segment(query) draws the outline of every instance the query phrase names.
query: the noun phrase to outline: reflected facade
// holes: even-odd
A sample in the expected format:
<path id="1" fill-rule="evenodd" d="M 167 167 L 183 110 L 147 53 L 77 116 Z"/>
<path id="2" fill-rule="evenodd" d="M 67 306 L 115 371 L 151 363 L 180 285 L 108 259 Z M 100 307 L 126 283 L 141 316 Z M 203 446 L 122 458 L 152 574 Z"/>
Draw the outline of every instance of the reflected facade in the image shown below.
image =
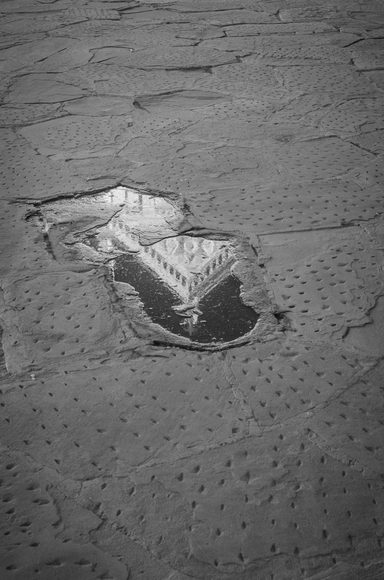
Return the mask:
<path id="1" fill-rule="evenodd" d="M 176 235 L 177 226 L 183 219 L 182 213 L 164 198 L 143 194 L 124 187 L 119 187 L 101 196 L 102 202 L 116 208 L 116 214 L 100 231 L 92 243 L 99 251 L 121 254 L 113 260 L 113 272 L 115 281 L 130 284 L 138 293 L 146 312 L 153 321 L 175 334 L 189 338 L 200 343 L 223 342 L 234 340 L 252 330 L 259 317 L 253 310 L 242 303 L 240 296 L 241 283 L 230 273 L 236 258 L 233 246 L 228 241 L 217 241 L 199 237 Z"/>

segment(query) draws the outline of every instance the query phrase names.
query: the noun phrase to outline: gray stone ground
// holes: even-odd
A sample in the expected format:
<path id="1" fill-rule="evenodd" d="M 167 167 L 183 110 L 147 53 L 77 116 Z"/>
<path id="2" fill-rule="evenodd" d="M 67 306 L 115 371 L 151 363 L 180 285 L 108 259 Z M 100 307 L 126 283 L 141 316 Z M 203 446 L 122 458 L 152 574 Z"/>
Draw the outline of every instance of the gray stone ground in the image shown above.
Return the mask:
<path id="1" fill-rule="evenodd" d="M 383 580 L 384 472 L 383 356 L 384 352 L 383 194 L 384 176 L 384 2 L 380 0 L 132 0 L 124 1 L 48 0 L 1 0 L 1 64 L 1 309 L 2 347 L 0 397 L 1 425 L 1 539 L 0 574 L 1 580 L 187 580 Z M 241 347 L 214 352 L 158 347 L 132 327 L 109 281 L 107 268 L 77 263 L 66 249 L 58 260 L 28 215 L 47 200 L 100 191 L 118 184 L 135 185 L 155 192 L 176 194 L 201 227 L 246 238 L 256 250 L 270 301 L 285 315 L 272 333 Z"/>

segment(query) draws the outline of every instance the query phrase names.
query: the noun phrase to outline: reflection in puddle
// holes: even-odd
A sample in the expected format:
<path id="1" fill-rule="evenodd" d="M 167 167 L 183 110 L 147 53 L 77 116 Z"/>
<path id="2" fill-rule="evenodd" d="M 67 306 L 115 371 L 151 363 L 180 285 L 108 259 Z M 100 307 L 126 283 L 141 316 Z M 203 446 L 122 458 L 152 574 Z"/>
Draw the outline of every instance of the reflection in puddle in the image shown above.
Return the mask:
<path id="1" fill-rule="evenodd" d="M 231 267 L 236 261 L 233 246 L 228 242 L 180 235 L 176 236 L 172 225 L 180 221 L 180 212 L 162 198 L 138 193 L 127 188 L 119 187 L 101 197 L 104 203 L 123 207 L 90 242 L 100 252 L 122 253 L 113 261 L 114 281 L 130 284 L 138 292 L 146 312 L 152 320 L 173 333 L 202 343 L 215 342 L 229 342 L 247 333 L 255 326 L 258 316 L 251 308 L 244 305 L 240 298 L 240 283 L 231 273 Z M 160 238 L 166 238 L 150 245 L 142 245 L 143 240 L 152 241 Z"/>

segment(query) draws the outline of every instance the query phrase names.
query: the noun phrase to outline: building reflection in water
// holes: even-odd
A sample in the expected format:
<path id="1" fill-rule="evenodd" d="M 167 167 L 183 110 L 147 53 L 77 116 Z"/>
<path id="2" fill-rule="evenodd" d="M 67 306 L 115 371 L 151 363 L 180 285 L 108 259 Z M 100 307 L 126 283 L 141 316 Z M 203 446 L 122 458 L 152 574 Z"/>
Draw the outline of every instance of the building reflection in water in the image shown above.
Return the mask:
<path id="1" fill-rule="evenodd" d="M 105 201 L 113 205 L 123 205 L 122 209 L 100 232 L 98 239 L 98 248 L 105 251 L 111 251 L 117 248 L 132 253 L 169 287 L 174 291 L 181 300 L 181 304 L 173 306 L 176 313 L 185 318 L 184 324 L 191 328 L 198 322 L 201 312 L 198 308 L 199 301 L 221 282 L 230 275 L 230 268 L 235 260 L 233 248 L 229 242 L 184 236 L 176 236 L 170 224 L 177 219 L 179 212 L 168 202 L 162 198 L 138 193 L 127 188 L 119 187 L 104 195 Z M 139 239 L 148 236 L 171 236 L 151 245 L 141 245 Z"/>

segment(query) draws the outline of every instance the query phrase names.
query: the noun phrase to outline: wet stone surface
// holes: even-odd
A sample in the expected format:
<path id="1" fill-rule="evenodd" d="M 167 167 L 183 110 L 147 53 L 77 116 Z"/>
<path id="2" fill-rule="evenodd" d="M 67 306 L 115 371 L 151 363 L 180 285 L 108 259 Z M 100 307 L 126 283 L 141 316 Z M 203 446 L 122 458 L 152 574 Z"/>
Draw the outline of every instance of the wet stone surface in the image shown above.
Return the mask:
<path id="1" fill-rule="evenodd" d="M 0 342 L 0 580 L 384 580 L 384 329 L 383 99 L 384 0 L 117 0 L 2 0 L 0 4 Z"/>

